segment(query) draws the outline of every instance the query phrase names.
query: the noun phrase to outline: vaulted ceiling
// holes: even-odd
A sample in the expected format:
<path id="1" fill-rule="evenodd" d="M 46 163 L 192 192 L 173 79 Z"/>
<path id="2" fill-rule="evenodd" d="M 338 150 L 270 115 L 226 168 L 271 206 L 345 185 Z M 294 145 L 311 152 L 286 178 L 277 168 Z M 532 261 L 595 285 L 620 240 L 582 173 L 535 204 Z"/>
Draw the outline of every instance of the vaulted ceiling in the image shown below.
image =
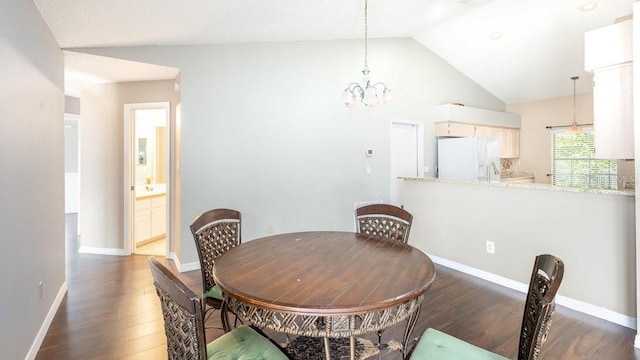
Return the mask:
<path id="1" fill-rule="evenodd" d="M 579 75 L 578 92 L 591 92 L 591 76 L 584 71 L 584 33 L 610 24 L 631 13 L 634 0 L 370 0 L 368 6 L 369 38 L 414 38 L 507 104 L 568 95 L 574 90 L 570 76 Z M 364 30 L 363 18 L 364 2 L 359 0 L 236 0 L 232 1 L 212 0 L 159 1 L 154 0 L 33 0 L 63 50 L 90 47 L 195 44 L 216 44 L 349 39 L 362 39 Z M 113 82 L 173 78 L 177 70 L 157 66 L 84 55 L 67 51 L 65 63 L 68 86 L 72 87 L 71 81 Z M 590 4 L 596 5 L 591 11 L 583 9 Z"/>

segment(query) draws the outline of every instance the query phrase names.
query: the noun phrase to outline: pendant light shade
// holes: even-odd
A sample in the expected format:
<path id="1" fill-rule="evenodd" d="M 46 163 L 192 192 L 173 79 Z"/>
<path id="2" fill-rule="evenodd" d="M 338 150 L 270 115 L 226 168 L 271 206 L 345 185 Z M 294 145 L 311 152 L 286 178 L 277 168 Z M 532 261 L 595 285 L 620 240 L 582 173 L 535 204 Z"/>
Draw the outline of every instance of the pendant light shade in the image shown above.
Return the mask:
<path id="1" fill-rule="evenodd" d="M 573 94 L 573 121 L 571 125 L 567 130 L 567 132 L 572 133 L 578 133 L 582 132 L 582 128 L 577 124 L 576 119 L 576 80 L 580 77 L 574 76 L 570 78 L 573 80 L 573 85 L 574 89 Z"/>

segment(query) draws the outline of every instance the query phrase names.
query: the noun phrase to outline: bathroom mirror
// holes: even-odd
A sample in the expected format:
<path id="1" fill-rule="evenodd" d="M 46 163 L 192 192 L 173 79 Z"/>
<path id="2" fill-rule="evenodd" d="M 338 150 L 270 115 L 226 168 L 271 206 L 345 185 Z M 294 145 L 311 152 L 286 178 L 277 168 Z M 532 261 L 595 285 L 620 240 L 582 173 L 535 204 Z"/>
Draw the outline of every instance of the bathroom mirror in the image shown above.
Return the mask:
<path id="1" fill-rule="evenodd" d="M 139 138 L 138 141 L 138 165 L 146 165 L 147 163 L 147 139 L 145 138 Z"/>

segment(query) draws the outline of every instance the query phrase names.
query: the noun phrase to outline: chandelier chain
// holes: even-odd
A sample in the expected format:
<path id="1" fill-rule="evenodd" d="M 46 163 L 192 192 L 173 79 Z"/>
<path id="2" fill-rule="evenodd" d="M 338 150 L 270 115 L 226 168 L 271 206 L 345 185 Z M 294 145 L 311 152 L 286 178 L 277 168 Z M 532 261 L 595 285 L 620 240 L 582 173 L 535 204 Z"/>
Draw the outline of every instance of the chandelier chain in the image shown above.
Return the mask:
<path id="1" fill-rule="evenodd" d="M 573 125 L 576 125 L 576 80 L 579 78 L 576 76 L 570 78 L 573 80 Z"/>
<path id="2" fill-rule="evenodd" d="M 368 70 L 367 56 L 368 54 L 368 24 L 367 20 L 368 10 L 368 2 L 369 1 L 365 0 L 364 15 L 364 41 L 365 44 L 364 49 L 364 66 L 365 70 Z"/>

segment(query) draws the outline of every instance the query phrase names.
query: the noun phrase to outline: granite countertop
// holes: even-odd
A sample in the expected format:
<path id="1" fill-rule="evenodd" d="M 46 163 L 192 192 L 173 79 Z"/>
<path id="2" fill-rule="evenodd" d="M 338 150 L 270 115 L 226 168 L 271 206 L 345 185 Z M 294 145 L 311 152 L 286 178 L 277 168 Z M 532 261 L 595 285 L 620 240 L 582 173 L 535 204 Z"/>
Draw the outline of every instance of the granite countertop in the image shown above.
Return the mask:
<path id="1" fill-rule="evenodd" d="M 481 186 L 502 187 L 555 191 L 597 194 L 631 196 L 635 196 L 635 190 L 631 189 L 608 189 L 586 188 L 566 187 L 554 186 L 550 184 L 536 183 L 524 183 L 502 182 L 493 182 L 464 180 L 446 180 L 430 177 L 398 177 L 403 180 L 408 181 L 430 182 L 452 184 L 464 184 Z"/>
<path id="2" fill-rule="evenodd" d="M 501 179 L 515 180 L 518 179 L 532 179 L 534 178 L 534 174 L 530 172 L 502 172 L 500 175 Z"/>

